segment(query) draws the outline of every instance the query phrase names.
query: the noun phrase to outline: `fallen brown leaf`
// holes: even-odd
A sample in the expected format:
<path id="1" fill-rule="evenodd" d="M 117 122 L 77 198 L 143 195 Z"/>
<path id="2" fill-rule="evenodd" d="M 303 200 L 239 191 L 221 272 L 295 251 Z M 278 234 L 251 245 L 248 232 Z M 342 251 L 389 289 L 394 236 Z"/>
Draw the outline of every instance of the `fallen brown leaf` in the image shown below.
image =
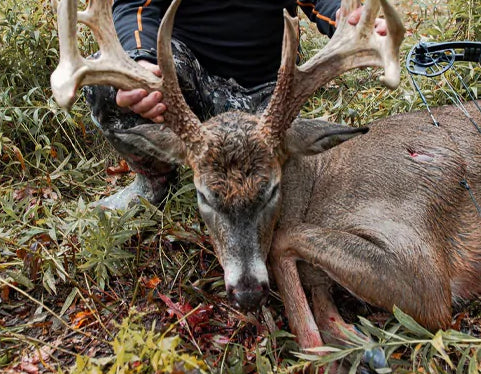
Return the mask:
<path id="1" fill-rule="evenodd" d="M 144 280 L 144 285 L 146 288 L 153 289 L 157 287 L 157 286 L 161 281 L 162 280 L 158 277 L 156 276 L 148 280 Z"/>
<path id="2" fill-rule="evenodd" d="M 78 329 L 80 328 L 89 322 L 93 319 L 93 313 L 89 311 L 82 311 L 77 313 L 72 317 L 71 318 L 73 326 L 74 329 Z"/>
<path id="3" fill-rule="evenodd" d="M 106 171 L 108 175 L 123 174 L 129 173 L 130 169 L 126 161 L 124 160 L 120 160 L 119 164 L 116 166 L 114 166 L 108 167 Z"/>

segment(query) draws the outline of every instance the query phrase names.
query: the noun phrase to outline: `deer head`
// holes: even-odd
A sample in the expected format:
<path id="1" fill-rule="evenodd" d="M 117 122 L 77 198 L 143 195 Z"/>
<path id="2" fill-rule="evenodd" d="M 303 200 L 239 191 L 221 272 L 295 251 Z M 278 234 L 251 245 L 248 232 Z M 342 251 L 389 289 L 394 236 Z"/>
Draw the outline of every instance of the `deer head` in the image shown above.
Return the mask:
<path id="1" fill-rule="evenodd" d="M 368 0 L 360 22 L 355 26 L 348 24 L 346 16 L 360 4 L 354 0 L 343 0 L 337 32 L 324 49 L 300 67 L 296 66 L 298 21 L 284 12 L 285 26 L 281 66 L 278 75 L 278 81 L 269 105 L 261 117 L 237 111 L 223 113 L 202 124 L 186 104 L 178 84 L 170 43 L 175 13 L 181 0 L 173 1 L 162 21 L 158 36 L 158 62 L 163 75 L 161 79 L 145 70 L 126 55 L 117 39 L 112 20 L 110 0 L 91 0 L 86 11 L 77 12 L 77 0 L 62 0 L 58 7 L 58 16 L 60 44 L 60 62 L 51 79 L 53 92 L 58 103 L 65 107 L 70 106 L 79 87 L 85 85 L 106 84 L 125 89 L 141 88 L 161 91 L 168 110 L 164 115 L 166 124 L 176 135 L 185 148 L 183 162 L 192 168 L 197 191 L 199 210 L 209 230 L 216 253 L 225 272 L 225 281 L 229 298 L 240 307 L 248 310 L 257 308 L 268 296 L 268 276 L 265 263 L 281 204 L 280 182 L 282 177 L 282 166 L 288 156 L 294 153 L 316 153 L 357 134 L 360 130 L 340 127 L 305 137 L 295 131 L 288 131 L 303 104 L 316 89 L 338 75 L 353 68 L 369 66 L 384 67 L 385 73 L 381 80 L 389 87 L 395 87 L 399 80 L 399 47 L 405 31 L 394 9 L 384 0 Z M 76 27 L 77 19 L 91 28 L 99 44 L 102 55 L 99 60 L 87 60 L 81 57 L 76 44 Z M 374 22 L 381 6 L 388 25 L 388 36 L 380 36 L 374 32 Z"/>

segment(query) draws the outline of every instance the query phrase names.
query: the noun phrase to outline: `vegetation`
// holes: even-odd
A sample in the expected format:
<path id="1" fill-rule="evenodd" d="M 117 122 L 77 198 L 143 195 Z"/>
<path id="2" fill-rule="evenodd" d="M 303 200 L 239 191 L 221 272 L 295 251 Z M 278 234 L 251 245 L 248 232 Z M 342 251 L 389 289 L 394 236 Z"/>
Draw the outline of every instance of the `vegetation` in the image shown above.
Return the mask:
<path id="1" fill-rule="evenodd" d="M 300 354 L 287 326 L 278 295 L 273 290 L 270 303 L 257 315 L 243 315 L 231 308 L 226 301 L 221 268 L 213 255 L 205 228 L 198 215 L 190 170 L 182 170 L 178 185 L 170 192 L 163 211 L 145 201 L 129 212 L 108 212 L 88 207 L 88 203 L 111 193 L 132 179 L 90 120 L 88 108 L 80 98 L 69 113 L 59 109 L 51 96 L 48 78 L 58 61 L 58 43 L 54 16 L 47 0 L 4 0 L 0 12 L 0 226 L 0 371 L 10 373 L 22 372 L 95 373 L 214 372 L 241 373 L 298 372 L 337 359 L 349 360 L 354 368 L 365 350 L 377 345 L 384 348 L 396 373 L 475 373 L 481 370 L 481 306 L 479 301 L 464 306 L 455 317 L 452 330 L 431 334 L 400 311 L 395 310 L 395 318 L 349 301 L 344 308 L 365 316 L 357 320 L 359 328 L 378 342 L 367 346 L 353 337 L 349 348 L 322 348 L 330 354 L 321 359 L 315 354 Z M 425 108 L 405 69 L 400 87 L 392 92 L 379 86 L 377 70 L 366 70 L 345 75 L 329 84 L 306 104 L 303 116 L 320 116 L 357 126 L 394 113 Z M 405 20 L 407 35 L 403 48 L 403 55 L 422 38 L 430 41 L 481 40 L 481 4 L 474 0 L 398 0 L 397 5 Z M 432 79 L 415 78 L 431 106 L 448 103 L 454 99 L 449 82 L 457 93 L 464 90 L 454 71 L 449 71 L 445 76 Z M 466 64 L 456 69 L 476 97 L 480 92 L 480 65 Z M 303 50 L 310 55 L 325 43 L 324 39 L 303 19 Z M 84 30 L 81 44 L 86 56 L 95 50 L 95 42 Z"/>

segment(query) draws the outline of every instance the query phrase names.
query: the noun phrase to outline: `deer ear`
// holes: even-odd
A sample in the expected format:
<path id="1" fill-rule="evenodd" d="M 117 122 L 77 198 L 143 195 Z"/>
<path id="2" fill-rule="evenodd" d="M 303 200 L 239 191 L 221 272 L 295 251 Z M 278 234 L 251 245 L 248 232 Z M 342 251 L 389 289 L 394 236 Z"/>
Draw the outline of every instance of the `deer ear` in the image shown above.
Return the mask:
<path id="1" fill-rule="evenodd" d="M 160 161 L 175 164 L 180 164 L 185 163 L 186 153 L 186 148 L 184 142 L 168 127 L 161 128 L 162 125 L 156 124 L 143 124 L 126 129 L 111 131 L 105 134 L 110 141 L 114 143 L 119 142 L 123 147 L 141 150 L 143 154 L 148 154 Z M 129 153 L 127 148 L 126 153 Z"/>
<path id="2" fill-rule="evenodd" d="M 321 153 L 341 143 L 354 137 L 365 133 L 369 131 L 368 127 L 356 128 L 332 123 L 318 119 L 296 119 L 286 133 L 285 142 L 285 148 L 290 155 L 302 155 L 306 156 Z"/>

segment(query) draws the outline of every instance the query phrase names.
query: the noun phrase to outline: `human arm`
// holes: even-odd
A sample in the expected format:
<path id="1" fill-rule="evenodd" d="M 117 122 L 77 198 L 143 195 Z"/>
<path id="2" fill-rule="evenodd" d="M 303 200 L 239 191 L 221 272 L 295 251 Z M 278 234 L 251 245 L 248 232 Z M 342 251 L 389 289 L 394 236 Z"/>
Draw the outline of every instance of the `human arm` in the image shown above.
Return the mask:
<path id="1" fill-rule="evenodd" d="M 315 22 L 320 32 L 331 38 L 336 29 L 336 21 L 340 14 L 341 0 L 297 0 L 297 3 L 309 19 L 313 22 Z M 387 31 L 387 28 L 385 20 L 381 18 L 377 18 L 375 24 L 376 32 L 381 35 L 386 35 Z M 348 20 L 349 24 L 356 25 L 359 21 L 362 13 L 363 5 L 357 9 L 353 11 Z"/>
<path id="2" fill-rule="evenodd" d="M 146 59 L 155 64 L 156 58 L 155 52 L 157 48 L 157 32 L 163 15 L 170 2 L 167 0 L 115 0 L 112 6 L 113 19 L 116 31 L 120 42 L 123 48 L 127 51 L 137 51 L 131 56 L 136 60 L 141 59 Z"/>
<path id="3" fill-rule="evenodd" d="M 319 31 L 331 38 L 336 29 L 336 16 L 341 4 L 341 0 L 297 0 L 298 5 L 310 20 L 316 24 Z"/>
<path id="4" fill-rule="evenodd" d="M 161 75 L 160 70 L 156 63 L 156 57 L 155 52 L 157 45 L 157 33 L 161 19 L 169 2 L 164 0 L 115 0 L 112 8 L 114 23 L 119 39 L 123 47 L 134 60 L 157 76 Z M 167 108 L 162 102 L 162 93 L 157 91 L 149 93 L 143 89 L 136 89 L 132 90 L 118 90 L 116 97 L 116 102 L 119 107 L 127 108 L 147 119 L 157 123 L 164 122 L 163 114 Z"/>

